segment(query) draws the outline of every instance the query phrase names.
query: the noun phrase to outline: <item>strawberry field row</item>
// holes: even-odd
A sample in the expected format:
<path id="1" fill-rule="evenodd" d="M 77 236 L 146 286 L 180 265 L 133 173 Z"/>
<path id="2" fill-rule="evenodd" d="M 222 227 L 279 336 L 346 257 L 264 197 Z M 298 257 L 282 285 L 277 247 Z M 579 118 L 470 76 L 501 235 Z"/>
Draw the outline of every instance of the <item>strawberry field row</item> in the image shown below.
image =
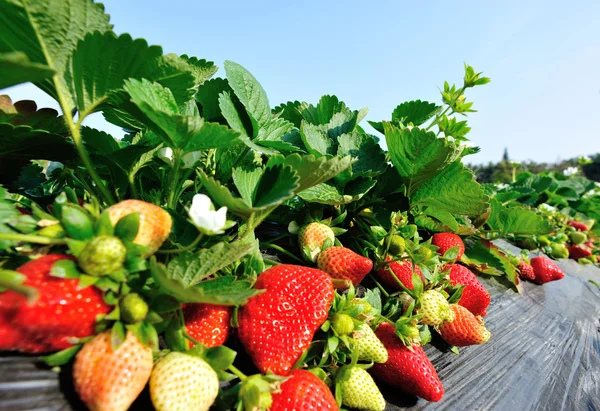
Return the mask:
<path id="1" fill-rule="evenodd" d="M 81 401 L 90 409 L 126 410 L 140 397 L 159 410 L 180 409 L 294 410 L 351 408 L 383 411 L 390 387 L 431 402 L 445 401 L 459 408 L 465 371 L 502 361 L 495 350 L 558 339 L 550 324 L 563 321 L 570 328 L 578 319 L 517 300 L 521 293 L 538 298 L 556 289 L 557 279 L 586 287 L 571 303 L 586 308 L 585 325 L 598 312 L 595 290 L 600 278 L 573 279 L 546 255 L 584 266 L 598 263 L 600 192 L 598 185 L 582 177 L 552 173 L 515 175 L 510 186 L 479 185 L 462 159 L 480 150 L 468 144 L 467 115 L 476 111 L 465 93 L 490 81 L 467 64 L 461 84 L 443 83 L 440 102 L 410 101 L 398 105 L 387 120 L 366 122 L 368 109 L 353 110 L 336 96 L 325 95 L 316 103 L 292 101 L 273 107 L 259 81 L 241 65 L 226 60 L 221 78 L 214 63 L 186 55 L 163 54 L 162 48 L 124 34 L 116 36 L 102 5 L 86 0 L 57 4 L 45 0 L 27 1 L 0 0 L 0 89 L 29 81 L 57 100 L 62 112 L 38 108 L 33 101 L 13 102 L 7 94 L 0 97 L 0 350 L 44 355 L 45 363 L 72 375 L 71 383 Z M 499 313 L 514 313 L 514 307 L 494 311 L 506 304 L 529 308 L 527 323 L 535 321 L 533 314 L 549 319 L 542 336 L 535 338 L 500 317 Z M 93 112 L 125 130 L 116 137 L 83 125 Z M 552 372 L 562 374 L 560 362 L 546 361 Z M 537 394 L 556 386 L 550 382 L 537 387 Z M 563 367 L 581 377 L 575 363 Z M 524 250 L 516 250 L 498 239 L 508 240 Z M 559 350 L 542 350 L 545 356 L 559 355 Z M 454 364 L 447 370 L 439 368 L 445 360 Z M 488 406 L 466 401 L 471 409 Z M 519 364 L 518 355 L 505 366 Z M 499 405 L 510 399 L 496 396 Z"/>

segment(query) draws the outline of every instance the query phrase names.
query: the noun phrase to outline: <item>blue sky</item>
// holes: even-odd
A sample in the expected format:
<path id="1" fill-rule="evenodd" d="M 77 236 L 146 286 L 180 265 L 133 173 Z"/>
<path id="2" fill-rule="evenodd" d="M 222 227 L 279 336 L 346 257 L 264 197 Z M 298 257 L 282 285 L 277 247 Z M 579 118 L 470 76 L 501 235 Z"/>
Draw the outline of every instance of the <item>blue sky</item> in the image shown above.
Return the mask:
<path id="1" fill-rule="evenodd" d="M 505 146 L 513 160 L 551 161 L 600 152 L 600 1 L 512 1 L 374 1 L 370 3 L 354 1 L 177 1 L 127 0 L 105 0 L 105 5 L 118 34 L 126 32 L 162 46 L 166 53 L 187 54 L 214 61 L 221 68 L 224 60 L 234 60 L 251 71 L 266 89 L 272 106 L 292 99 L 316 103 L 322 94 L 335 94 L 352 108 L 370 107 L 368 120 L 389 119 L 393 109 L 403 101 L 417 99 L 439 101 L 439 89 L 445 81 L 462 83 L 463 61 L 492 78 L 491 84 L 470 91 L 467 95 L 478 111 L 470 116 L 472 142 L 482 148 L 482 152 L 469 158 L 475 163 L 500 160 Z M 35 99 L 40 106 L 56 106 L 51 99 L 30 85 L 21 85 L 5 91 L 14 99 Z M 120 130 L 105 124 L 96 116 L 88 124 L 120 135 Z"/>

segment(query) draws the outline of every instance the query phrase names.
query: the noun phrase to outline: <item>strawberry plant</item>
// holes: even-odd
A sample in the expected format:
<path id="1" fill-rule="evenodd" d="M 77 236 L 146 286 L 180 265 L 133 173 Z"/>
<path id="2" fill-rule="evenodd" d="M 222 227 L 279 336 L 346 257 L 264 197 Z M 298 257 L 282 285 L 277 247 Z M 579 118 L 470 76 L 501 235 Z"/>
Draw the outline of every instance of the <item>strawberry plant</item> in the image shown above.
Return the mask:
<path id="1" fill-rule="evenodd" d="M 500 276 L 519 291 L 522 278 L 542 284 L 565 275 L 548 257 L 514 257 L 491 242 L 499 237 L 539 249 L 556 258 L 570 256 L 584 263 L 598 262 L 598 188 L 582 177 L 522 174 L 508 187 L 480 186 L 462 160 L 480 150 L 466 144 L 470 130 L 466 117 L 476 110 L 464 94 L 491 81 L 465 63 L 462 84 L 443 83 L 440 102 L 410 101 L 398 105 L 386 121 L 369 121 L 377 136 L 364 127 L 368 109 L 353 110 L 336 96 L 324 95 L 317 103 L 287 102 L 273 107 L 259 81 L 241 65 L 226 60 L 222 78 L 213 62 L 186 55 L 164 54 L 162 48 L 125 34 L 115 34 L 102 5 L 89 0 L 68 2 L 0 0 L 0 89 L 30 81 L 57 101 L 62 112 L 37 107 L 34 102 L 0 97 L 0 350 L 44 355 L 48 366 L 61 366 L 73 361 L 73 383 L 79 396 L 90 409 L 126 410 L 147 385 L 156 410 L 187 407 L 207 409 L 216 403 L 222 409 L 338 409 L 342 406 L 379 410 L 386 406 L 377 383 L 384 382 L 429 401 L 442 401 L 444 387 L 423 349 L 435 332 L 451 346 L 483 344 L 492 336 L 480 318 L 495 307 L 476 273 Z M 116 137 L 84 125 L 93 112 L 125 130 Z M 248 376 L 234 365 L 239 354 L 254 363 Z M 219 381 L 232 381 L 228 390 L 219 389 Z"/>

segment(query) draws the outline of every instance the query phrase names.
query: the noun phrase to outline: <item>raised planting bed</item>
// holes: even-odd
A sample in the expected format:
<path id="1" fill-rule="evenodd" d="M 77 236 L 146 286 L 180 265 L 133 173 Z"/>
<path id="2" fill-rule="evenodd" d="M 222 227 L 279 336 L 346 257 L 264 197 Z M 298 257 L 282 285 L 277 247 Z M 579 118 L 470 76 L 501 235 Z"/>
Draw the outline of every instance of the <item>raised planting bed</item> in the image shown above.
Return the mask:
<path id="1" fill-rule="evenodd" d="M 588 280 L 600 280 L 600 269 L 591 265 L 580 265 L 571 260 L 558 260 L 558 264 L 566 273 L 565 279 L 540 286 L 525 281 L 521 295 L 490 277 L 481 277 L 481 281 L 492 296 L 492 303 L 486 317 L 486 325 L 493 335 L 490 341 L 484 345 L 462 348 L 459 355 L 450 352 L 442 341 L 435 339 L 424 349 L 437 370 L 446 390 L 443 400 L 438 403 L 430 403 L 412 396 L 402 394 L 396 389 L 381 384 L 382 391 L 388 403 L 386 410 L 412 409 L 481 410 L 600 410 L 600 290 Z M 0 358 L 0 409 L 6 411 L 29 410 L 61 410 L 84 409 L 74 392 L 70 379 L 70 367 L 57 374 L 34 357 L 6 354 Z M 140 410 L 150 408 L 148 396 L 145 392 L 131 408 Z M 503 241 L 497 244 L 518 254 L 518 249 Z"/>

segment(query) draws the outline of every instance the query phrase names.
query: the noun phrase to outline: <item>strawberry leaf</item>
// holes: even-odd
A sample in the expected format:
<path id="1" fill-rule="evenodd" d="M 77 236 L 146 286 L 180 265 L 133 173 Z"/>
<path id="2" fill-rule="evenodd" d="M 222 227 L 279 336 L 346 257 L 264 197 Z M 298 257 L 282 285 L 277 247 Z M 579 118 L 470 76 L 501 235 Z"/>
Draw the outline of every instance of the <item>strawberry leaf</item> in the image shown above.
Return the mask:
<path id="1" fill-rule="evenodd" d="M 0 89 L 7 88 L 19 84 L 27 82 L 39 82 L 52 77 L 55 71 L 47 65 L 31 62 L 26 54 L 22 52 L 9 52 L 7 53 L 0 53 Z"/>
<path id="2" fill-rule="evenodd" d="M 205 278 L 210 276 L 216 273 L 223 268 L 238 261 L 253 250 L 256 246 L 256 241 L 241 240 L 230 243 L 221 242 L 209 248 L 202 249 L 197 253 L 182 253 L 175 259 L 171 260 L 167 267 L 167 274 L 169 278 L 177 281 L 185 287 L 189 287 L 197 284 Z"/>
<path id="3" fill-rule="evenodd" d="M 78 344 L 47 356 L 42 357 L 42 359 L 48 366 L 53 367 L 61 366 L 66 364 L 70 362 L 83 346 L 82 344 Z"/>
<path id="4" fill-rule="evenodd" d="M 251 118 L 255 120 L 260 125 L 265 124 L 272 116 L 267 96 L 265 91 L 253 75 L 240 65 L 231 61 L 225 61 L 224 66 L 227 78 L 231 87 Z"/>
<path id="5" fill-rule="evenodd" d="M 228 369 L 233 363 L 237 354 L 234 350 L 224 346 L 217 346 L 209 348 L 204 351 L 202 356 L 204 360 L 208 362 L 211 367 L 216 371 L 224 371 Z"/>
<path id="6" fill-rule="evenodd" d="M 14 1 L 0 1 L 0 26 L 4 28 L 0 37 L 0 52 L 18 50 L 26 54 L 31 62 L 50 67 L 56 72 L 56 76 L 34 83 L 39 87 L 57 100 L 60 93 L 66 101 L 67 106 L 75 107 L 67 72 L 68 61 L 76 47 L 78 41 L 84 38 L 87 33 L 97 32 L 105 32 L 113 28 L 109 23 L 109 16 L 104 13 L 104 5 L 88 0 L 76 0 L 68 2 L 54 2 L 50 0 L 42 0 L 34 2 Z"/>
<path id="7" fill-rule="evenodd" d="M 529 235 L 534 235 L 547 234 L 553 231 L 553 227 L 550 221 L 537 214 L 532 210 L 521 206 L 509 207 L 505 207 L 497 199 L 492 199 L 490 203 L 491 207 L 491 213 L 487 221 L 487 223 L 491 229 L 497 231 L 502 235 L 510 234 Z"/>
<path id="8" fill-rule="evenodd" d="M 359 178 L 352 181 L 342 189 L 330 183 L 321 183 L 298 193 L 298 196 L 308 202 L 331 205 L 336 205 L 347 204 L 359 200 L 370 190 L 375 186 L 376 181 L 368 178 Z"/>
<path id="9" fill-rule="evenodd" d="M 132 242 L 137 236 L 140 222 L 140 212 L 135 212 L 121 218 L 115 226 L 114 231 L 114 235 L 124 241 Z"/>

